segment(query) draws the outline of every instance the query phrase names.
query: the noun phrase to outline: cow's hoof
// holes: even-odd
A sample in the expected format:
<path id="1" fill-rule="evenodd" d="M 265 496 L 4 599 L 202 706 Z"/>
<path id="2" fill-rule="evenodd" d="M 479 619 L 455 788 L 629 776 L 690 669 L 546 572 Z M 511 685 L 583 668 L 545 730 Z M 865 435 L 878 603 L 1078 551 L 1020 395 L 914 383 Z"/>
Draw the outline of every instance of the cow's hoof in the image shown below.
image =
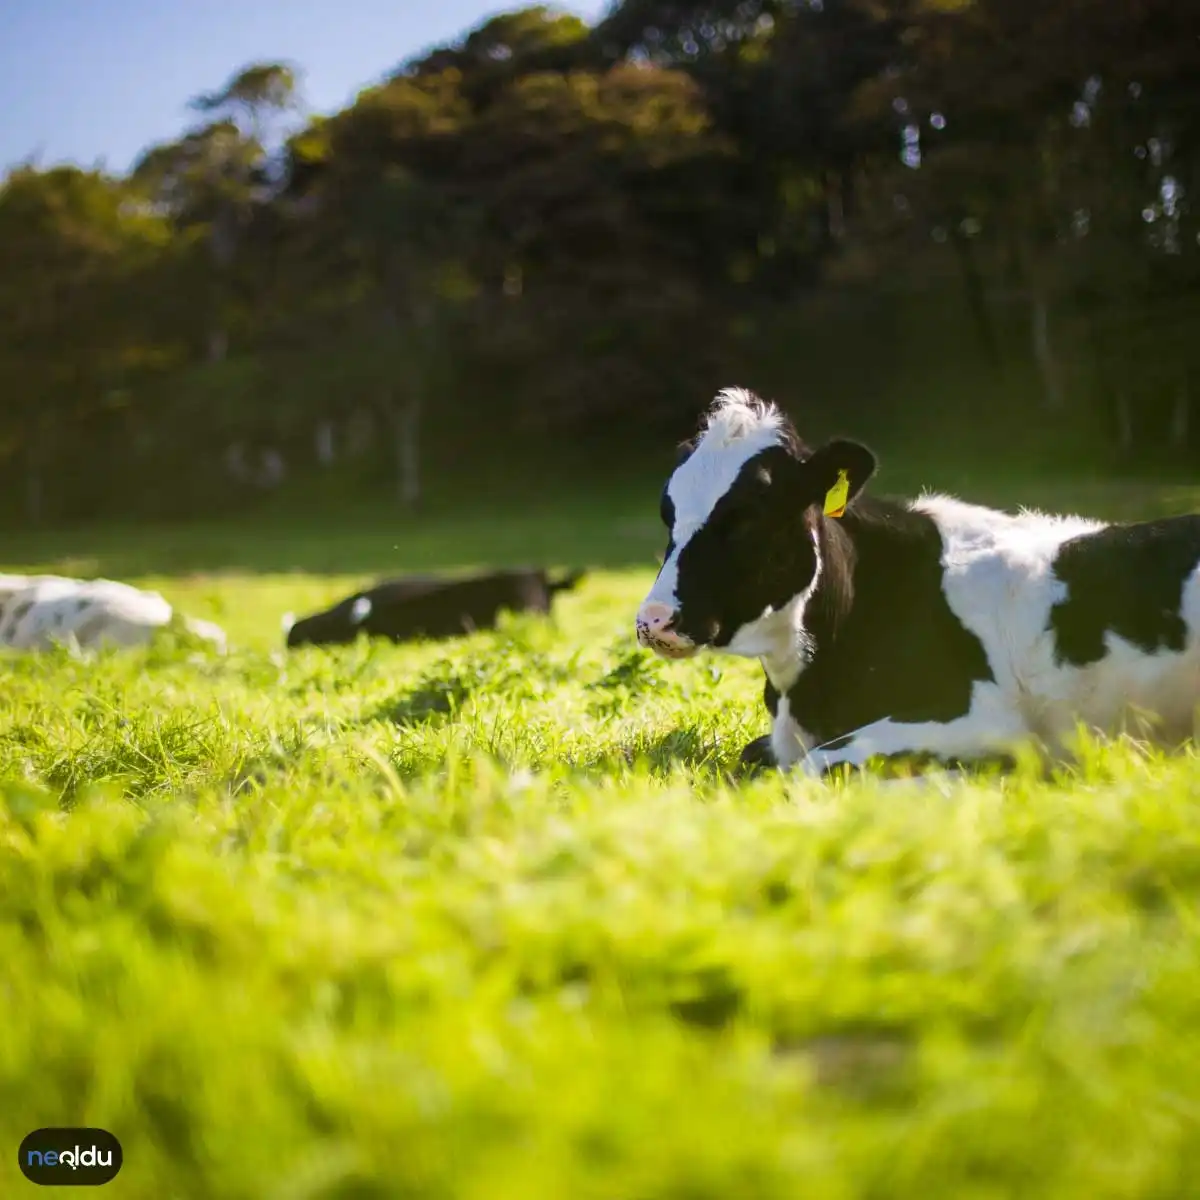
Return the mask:
<path id="1" fill-rule="evenodd" d="M 777 764 L 771 745 L 770 735 L 764 735 L 747 744 L 741 752 L 739 760 L 739 773 L 746 774 L 756 774 L 776 768 Z"/>

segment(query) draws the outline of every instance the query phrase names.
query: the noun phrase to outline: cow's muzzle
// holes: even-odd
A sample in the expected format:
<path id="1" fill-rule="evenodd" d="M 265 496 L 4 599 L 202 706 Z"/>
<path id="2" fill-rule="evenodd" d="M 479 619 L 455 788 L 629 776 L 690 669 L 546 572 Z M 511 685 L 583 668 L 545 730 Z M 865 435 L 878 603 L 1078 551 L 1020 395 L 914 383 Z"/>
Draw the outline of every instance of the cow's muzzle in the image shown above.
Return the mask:
<path id="1" fill-rule="evenodd" d="M 697 653 L 699 647 L 689 638 L 672 627 L 678 613 L 668 605 L 660 602 L 649 601 L 643 604 L 637 615 L 636 621 L 637 639 L 640 645 L 664 658 L 673 659 L 687 658 Z"/>

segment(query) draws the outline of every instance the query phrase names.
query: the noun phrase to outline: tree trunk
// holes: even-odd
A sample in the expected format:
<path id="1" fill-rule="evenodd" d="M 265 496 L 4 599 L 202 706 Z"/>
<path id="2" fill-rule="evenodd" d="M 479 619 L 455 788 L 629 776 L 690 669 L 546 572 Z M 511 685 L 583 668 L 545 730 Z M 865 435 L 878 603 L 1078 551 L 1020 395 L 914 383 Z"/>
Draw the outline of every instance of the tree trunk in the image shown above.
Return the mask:
<path id="1" fill-rule="evenodd" d="M 360 406 L 353 411 L 343 427 L 343 446 L 345 455 L 349 457 L 360 457 L 368 452 L 376 442 L 377 415 L 369 406 L 365 407 Z"/>
<path id="2" fill-rule="evenodd" d="M 421 496 L 420 457 L 420 431 L 421 401 L 414 396 L 403 402 L 397 402 L 394 398 L 388 406 L 388 412 L 392 429 L 395 460 L 397 499 L 406 510 L 415 511 L 419 508 Z"/>
<path id="3" fill-rule="evenodd" d="M 1123 388 L 1117 391 L 1115 398 L 1115 404 L 1117 427 L 1117 444 L 1122 453 L 1126 453 L 1131 450 L 1133 442 L 1132 414 L 1127 394 Z"/>
<path id="4" fill-rule="evenodd" d="M 830 243 L 840 243 L 844 240 L 846 231 L 845 211 L 844 178 L 840 172 L 829 170 L 826 174 L 825 188 L 826 192 L 827 227 Z"/>
<path id="5" fill-rule="evenodd" d="M 333 463 L 336 457 L 334 424 L 332 420 L 326 419 L 318 423 L 315 434 L 315 444 L 316 456 L 319 464 L 324 467 Z"/>
<path id="6" fill-rule="evenodd" d="M 384 327 L 392 339 L 397 339 L 403 327 L 408 332 L 402 370 L 406 380 L 403 400 L 398 398 L 392 385 L 385 384 L 384 416 L 392 431 L 397 499 L 411 513 L 419 508 L 423 496 L 420 472 L 420 439 L 424 400 L 436 376 L 431 356 L 436 354 L 437 334 L 436 303 L 421 279 L 412 278 L 411 265 L 401 256 L 392 256 L 385 263 L 383 319 Z M 401 312 L 407 317 L 402 323 Z"/>
<path id="7" fill-rule="evenodd" d="M 210 362 L 223 362 L 228 354 L 228 333 L 220 316 L 229 276 L 236 254 L 239 214 L 233 203 L 226 202 L 221 205 L 215 216 L 210 229 L 209 246 L 213 266 L 212 287 L 213 316 L 208 341 L 208 357 Z"/>
<path id="8" fill-rule="evenodd" d="M 999 341 L 987 307 L 985 290 L 970 240 L 962 231 L 960 222 L 951 222 L 951 240 L 958 259 L 967 301 L 975 323 L 989 365 L 997 369 L 1002 365 Z"/>
<path id="9" fill-rule="evenodd" d="M 1050 312 L 1048 300 L 1042 291 L 1036 290 L 1032 299 L 1032 336 L 1033 350 L 1041 381 L 1045 405 L 1048 410 L 1054 412 L 1062 411 L 1063 397 L 1059 366 L 1055 356 L 1050 336 L 1049 321 Z"/>
<path id="10" fill-rule="evenodd" d="M 41 425 L 39 421 L 31 431 L 26 446 L 25 497 L 26 520 L 32 525 L 40 525 L 44 518 L 44 476 L 43 443 Z"/>
<path id="11" fill-rule="evenodd" d="M 1170 444 L 1174 450 L 1181 451 L 1186 447 L 1189 439 L 1190 393 L 1186 376 L 1181 382 L 1174 398 L 1170 431 Z"/>

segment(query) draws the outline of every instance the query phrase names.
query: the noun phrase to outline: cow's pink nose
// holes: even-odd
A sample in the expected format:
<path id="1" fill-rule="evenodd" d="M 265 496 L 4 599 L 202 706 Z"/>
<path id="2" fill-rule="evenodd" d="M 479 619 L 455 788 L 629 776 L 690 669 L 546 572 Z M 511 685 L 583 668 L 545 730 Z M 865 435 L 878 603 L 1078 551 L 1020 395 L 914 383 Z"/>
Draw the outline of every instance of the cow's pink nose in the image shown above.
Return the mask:
<path id="1" fill-rule="evenodd" d="M 638 614 L 638 621 L 652 632 L 659 632 L 669 625 L 675 615 L 675 610 L 670 606 L 661 602 L 648 602 L 643 605 Z"/>

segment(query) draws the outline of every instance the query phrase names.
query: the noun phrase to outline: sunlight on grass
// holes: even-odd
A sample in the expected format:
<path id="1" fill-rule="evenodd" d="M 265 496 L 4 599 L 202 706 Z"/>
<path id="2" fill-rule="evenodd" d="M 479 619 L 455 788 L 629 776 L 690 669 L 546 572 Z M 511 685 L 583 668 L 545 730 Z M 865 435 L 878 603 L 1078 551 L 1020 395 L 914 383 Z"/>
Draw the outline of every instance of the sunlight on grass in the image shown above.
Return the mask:
<path id="1" fill-rule="evenodd" d="M 1200 776 L 1195 759 L 1089 744 L 1079 765 L 1047 781 L 1032 773 L 929 785 L 731 779 L 741 745 L 767 728 L 755 667 L 712 657 L 668 665 L 637 650 L 629 617 L 652 572 L 597 571 L 547 619 L 523 617 L 452 643 L 283 651 L 278 617 L 340 596 L 354 575 L 156 579 L 169 597 L 229 628 L 235 648 L 224 659 L 169 642 L 84 663 L 63 654 L 7 658 L 0 728 L 0 1097 L 0 1129 L 10 1150 L 1 1195 L 22 1189 L 10 1153 L 37 1126 L 100 1125 L 121 1138 L 126 1159 L 113 1196 L 263 1198 L 469 1197 L 473 1200 L 798 1197 L 1186 1196 L 1200 1166 L 1200 917 Z"/>

